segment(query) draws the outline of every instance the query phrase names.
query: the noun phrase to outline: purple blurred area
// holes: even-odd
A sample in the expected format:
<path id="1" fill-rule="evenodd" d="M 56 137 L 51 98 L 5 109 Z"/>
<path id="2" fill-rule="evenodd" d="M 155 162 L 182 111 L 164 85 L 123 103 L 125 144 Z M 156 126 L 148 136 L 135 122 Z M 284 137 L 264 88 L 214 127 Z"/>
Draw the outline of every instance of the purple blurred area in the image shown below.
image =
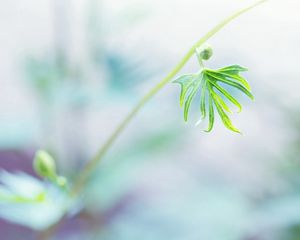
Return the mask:
<path id="1" fill-rule="evenodd" d="M 32 167 L 32 159 L 34 154 L 34 150 L 16 150 L 10 149 L 12 150 L 1 150 L 0 155 L 1 169 L 3 170 L 12 172 L 17 171 L 23 171 L 29 174 L 34 174 Z M 0 219 L 0 236 L 6 236 L 6 239 L 13 239 L 18 240 L 25 239 L 24 236 L 29 240 L 34 239 L 35 233 L 31 230 L 27 228 L 18 225 L 12 224 L 6 221 Z"/>
<path id="2" fill-rule="evenodd" d="M 0 155 L 1 169 L 4 170 L 12 172 L 17 171 L 22 171 L 32 175 L 34 175 L 34 173 L 32 167 L 32 160 L 34 156 L 35 152 L 36 151 L 32 149 L 30 150 L 15 150 L 11 149 L 13 150 L 0 150 Z"/>

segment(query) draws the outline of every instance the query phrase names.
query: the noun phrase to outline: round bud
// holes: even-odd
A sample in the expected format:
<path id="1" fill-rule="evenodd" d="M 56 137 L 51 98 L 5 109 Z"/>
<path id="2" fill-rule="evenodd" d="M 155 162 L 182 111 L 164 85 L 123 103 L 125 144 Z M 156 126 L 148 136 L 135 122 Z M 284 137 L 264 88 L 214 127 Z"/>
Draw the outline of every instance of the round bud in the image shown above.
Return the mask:
<path id="1" fill-rule="evenodd" d="M 45 151 L 41 150 L 40 150 L 38 151 L 37 151 L 34 159 L 33 166 L 35 171 L 39 176 L 44 177 L 51 179 L 55 178 L 56 176 L 56 166 L 55 161 L 51 155 Z"/>
<path id="2" fill-rule="evenodd" d="M 205 45 L 204 47 L 199 49 L 199 54 L 200 58 L 204 60 L 208 60 L 212 57 L 213 53 L 213 50 L 211 46 L 209 45 Z"/>

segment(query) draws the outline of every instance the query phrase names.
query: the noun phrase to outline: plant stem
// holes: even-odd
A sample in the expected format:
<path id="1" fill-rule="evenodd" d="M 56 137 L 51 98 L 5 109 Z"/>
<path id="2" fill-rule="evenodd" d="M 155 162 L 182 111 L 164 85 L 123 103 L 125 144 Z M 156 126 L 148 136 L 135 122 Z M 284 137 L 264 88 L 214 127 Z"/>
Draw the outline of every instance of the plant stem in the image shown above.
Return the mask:
<path id="1" fill-rule="evenodd" d="M 200 55 L 200 53 L 198 49 L 198 47 L 195 51 L 196 55 L 197 55 L 197 59 L 201 69 L 205 68 L 203 61 L 203 60 Z"/>
<path id="2" fill-rule="evenodd" d="M 196 49 L 199 47 L 219 31 L 226 25 L 230 22 L 244 13 L 261 4 L 268 0 L 261 0 L 257 2 L 241 10 L 240 10 L 224 20 L 213 28 L 197 42 L 194 44 L 182 59 L 168 75 L 163 79 L 145 95 L 125 118 L 115 130 L 96 154 L 85 166 L 81 172 L 74 185 L 72 191 L 73 196 L 75 196 L 81 192 L 85 185 L 88 178 L 96 168 L 106 153 L 110 148 L 115 141 L 136 115 L 143 106 L 158 92 L 168 83 L 172 80 L 185 65 L 194 54 Z"/>

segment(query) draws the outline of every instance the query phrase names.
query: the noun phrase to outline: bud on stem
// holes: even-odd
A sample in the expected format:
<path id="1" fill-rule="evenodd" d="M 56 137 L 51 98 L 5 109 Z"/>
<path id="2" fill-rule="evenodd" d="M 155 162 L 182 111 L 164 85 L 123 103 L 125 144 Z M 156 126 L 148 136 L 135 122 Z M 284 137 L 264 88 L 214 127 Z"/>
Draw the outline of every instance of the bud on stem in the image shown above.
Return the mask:
<path id="1" fill-rule="evenodd" d="M 33 164 L 33 167 L 36 173 L 41 177 L 46 178 L 61 187 L 65 187 L 67 183 L 67 179 L 65 177 L 59 176 L 57 175 L 56 168 L 56 164 L 54 159 L 50 154 L 45 151 L 41 150 L 40 150 L 36 152 L 36 153 Z"/>
<path id="2" fill-rule="evenodd" d="M 209 60 L 212 56 L 213 55 L 213 51 L 212 47 L 208 44 L 205 44 L 204 46 L 198 49 L 197 49 L 196 53 L 197 51 L 198 58 L 202 59 L 200 60 L 205 60 L 205 61 Z"/>
<path id="3" fill-rule="evenodd" d="M 34 169 L 37 174 L 42 177 L 52 179 L 56 177 L 56 166 L 55 161 L 51 155 L 45 151 L 41 150 L 40 150 L 36 152 L 36 153 L 33 164 Z"/>

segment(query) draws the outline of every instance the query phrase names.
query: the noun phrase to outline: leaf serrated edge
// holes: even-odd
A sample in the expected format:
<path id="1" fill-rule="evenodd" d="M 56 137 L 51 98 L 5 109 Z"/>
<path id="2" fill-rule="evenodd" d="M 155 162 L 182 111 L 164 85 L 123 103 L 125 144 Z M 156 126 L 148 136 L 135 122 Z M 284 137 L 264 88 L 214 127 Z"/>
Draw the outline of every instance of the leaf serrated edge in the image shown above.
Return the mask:
<path id="1" fill-rule="evenodd" d="M 197 93 L 201 85 L 203 77 L 202 78 L 202 74 L 201 74 L 197 76 L 196 75 L 193 84 L 194 84 L 193 88 L 190 93 L 185 102 L 184 107 L 184 119 L 187 123 L 188 117 L 188 115 L 191 103 L 193 99 Z"/>
<path id="2" fill-rule="evenodd" d="M 220 92 L 233 104 L 238 108 L 238 112 L 241 112 L 242 110 L 242 105 L 227 91 L 222 87 L 220 86 L 216 83 L 212 83 L 216 89 Z"/>
<path id="3" fill-rule="evenodd" d="M 250 99 L 254 100 L 254 97 L 250 91 L 242 85 L 236 82 L 232 81 L 228 79 L 225 79 L 221 77 L 215 75 L 214 73 L 210 72 L 207 71 L 208 76 L 209 75 L 217 81 L 220 81 L 229 85 L 238 89 L 248 96 Z"/>
<path id="4" fill-rule="evenodd" d="M 206 132 L 211 132 L 213 128 L 214 124 L 214 119 L 215 121 L 214 114 L 214 110 L 213 101 L 210 95 L 209 96 L 209 125 L 207 130 L 203 130 Z"/>
<path id="5" fill-rule="evenodd" d="M 181 86 L 180 99 L 180 107 L 183 107 L 186 96 L 189 90 L 193 83 L 195 76 L 194 74 L 185 74 L 180 76 L 172 82 L 179 84 Z M 184 79 L 190 79 L 190 83 L 187 85 L 183 85 L 185 84 L 181 81 Z"/>
<path id="6" fill-rule="evenodd" d="M 214 103 L 221 119 L 225 127 L 232 131 L 237 133 L 241 133 L 241 131 L 234 126 L 231 121 L 227 114 L 226 114 L 222 108 L 222 107 L 214 97 Z"/>

